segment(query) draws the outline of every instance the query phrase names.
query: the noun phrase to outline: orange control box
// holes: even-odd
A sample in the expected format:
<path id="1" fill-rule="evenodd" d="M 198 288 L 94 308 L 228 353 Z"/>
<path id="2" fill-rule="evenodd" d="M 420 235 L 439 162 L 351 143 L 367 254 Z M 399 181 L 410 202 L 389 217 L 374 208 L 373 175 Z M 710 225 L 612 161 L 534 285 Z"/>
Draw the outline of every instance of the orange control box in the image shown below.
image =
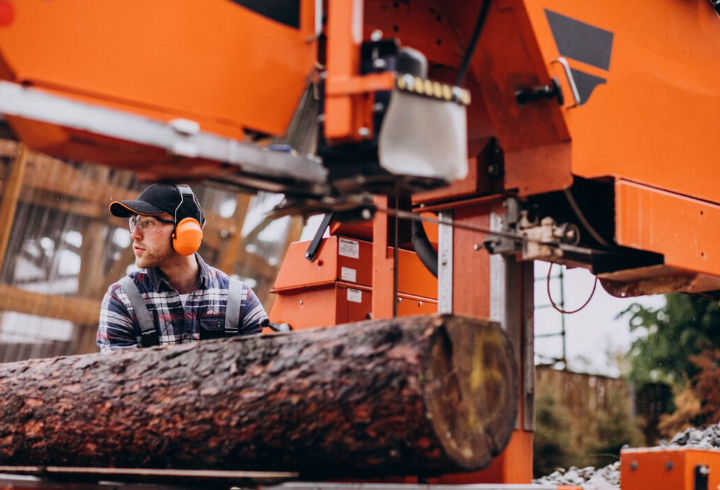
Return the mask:
<path id="1" fill-rule="evenodd" d="M 720 488 L 720 450 L 703 450 L 695 448 L 678 447 L 676 448 L 654 448 L 626 449 L 621 452 L 621 490 L 707 490 Z"/>
<path id="2" fill-rule="evenodd" d="M 372 307 L 372 242 L 339 236 L 331 236 L 322 241 L 316 257 L 311 261 L 304 258 L 309 242 L 294 242 L 289 248 L 273 290 L 277 296 L 269 316 L 273 323 L 288 323 L 294 329 L 333 325 L 370 319 Z M 423 266 L 415 253 L 400 249 L 398 253 L 398 316 L 432 314 L 437 311 L 437 279 Z M 392 257 L 392 249 L 388 249 L 388 254 Z"/>

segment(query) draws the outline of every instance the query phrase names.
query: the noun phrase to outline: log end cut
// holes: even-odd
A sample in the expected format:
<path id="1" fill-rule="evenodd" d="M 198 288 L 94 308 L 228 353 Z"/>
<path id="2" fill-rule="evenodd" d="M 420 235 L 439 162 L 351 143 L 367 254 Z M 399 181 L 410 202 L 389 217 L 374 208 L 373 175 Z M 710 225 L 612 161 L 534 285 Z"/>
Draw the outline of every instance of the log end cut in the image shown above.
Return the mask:
<path id="1" fill-rule="evenodd" d="M 442 447 L 463 470 L 478 470 L 489 466 L 493 457 L 497 455 L 507 446 L 514 428 L 518 410 L 518 391 L 517 368 L 511 341 L 498 324 L 460 316 L 440 316 L 437 321 L 438 327 L 435 331 L 424 387 L 427 407 L 437 436 Z"/>

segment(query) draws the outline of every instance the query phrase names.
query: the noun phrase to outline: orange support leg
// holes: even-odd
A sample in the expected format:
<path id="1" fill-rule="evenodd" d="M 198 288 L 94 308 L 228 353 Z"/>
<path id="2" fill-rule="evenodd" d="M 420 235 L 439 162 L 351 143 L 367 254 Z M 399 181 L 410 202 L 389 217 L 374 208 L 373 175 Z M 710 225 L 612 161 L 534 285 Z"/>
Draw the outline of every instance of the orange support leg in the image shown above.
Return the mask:
<path id="1" fill-rule="evenodd" d="M 478 232 L 454 228 L 452 234 L 452 312 L 458 314 L 466 314 L 496 320 L 507 330 L 515 345 L 518 362 L 520 407 L 515 431 L 509 444 L 488 469 L 478 472 L 440 477 L 439 483 L 530 483 L 532 479 L 532 460 L 534 417 L 534 363 L 533 340 L 533 291 L 534 285 L 532 263 L 519 263 L 514 258 L 497 255 L 491 256 L 482 246 L 484 235 Z M 500 219 L 504 210 L 500 201 L 455 208 L 453 218 L 455 222 L 495 229 L 500 226 Z"/>

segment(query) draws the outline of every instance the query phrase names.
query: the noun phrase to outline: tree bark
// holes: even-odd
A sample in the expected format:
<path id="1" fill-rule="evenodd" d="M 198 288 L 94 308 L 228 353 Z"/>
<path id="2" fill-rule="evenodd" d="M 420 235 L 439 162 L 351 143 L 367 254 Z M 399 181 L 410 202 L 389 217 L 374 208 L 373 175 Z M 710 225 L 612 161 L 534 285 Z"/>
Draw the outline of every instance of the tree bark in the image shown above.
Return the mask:
<path id="1" fill-rule="evenodd" d="M 486 467 L 507 444 L 517 416 L 517 367 L 510 341 L 498 324 L 459 316 L 420 316 L 357 323 L 287 334 L 202 342 L 198 344 L 29 361 L 0 366 L 0 465 L 79 466 L 196 469 L 296 471 L 304 478 L 318 479 L 356 476 L 409 475 L 427 476 Z"/>

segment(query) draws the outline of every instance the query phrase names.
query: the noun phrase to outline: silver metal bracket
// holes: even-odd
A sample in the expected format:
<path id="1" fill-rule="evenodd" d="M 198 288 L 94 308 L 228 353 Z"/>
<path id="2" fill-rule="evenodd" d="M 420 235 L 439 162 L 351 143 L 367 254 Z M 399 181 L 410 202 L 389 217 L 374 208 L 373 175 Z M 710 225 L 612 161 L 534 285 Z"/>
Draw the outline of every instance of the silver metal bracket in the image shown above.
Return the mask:
<path id="1" fill-rule="evenodd" d="M 571 69 L 567 60 L 563 57 L 559 57 L 559 58 L 552 60 L 550 64 L 559 63 L 563 68 L 569 83 L 575 101 L 576 102 L 572 105 L 567 106 L 568 109 L 573 108 L 578 106 L 582 103 Z"/>

